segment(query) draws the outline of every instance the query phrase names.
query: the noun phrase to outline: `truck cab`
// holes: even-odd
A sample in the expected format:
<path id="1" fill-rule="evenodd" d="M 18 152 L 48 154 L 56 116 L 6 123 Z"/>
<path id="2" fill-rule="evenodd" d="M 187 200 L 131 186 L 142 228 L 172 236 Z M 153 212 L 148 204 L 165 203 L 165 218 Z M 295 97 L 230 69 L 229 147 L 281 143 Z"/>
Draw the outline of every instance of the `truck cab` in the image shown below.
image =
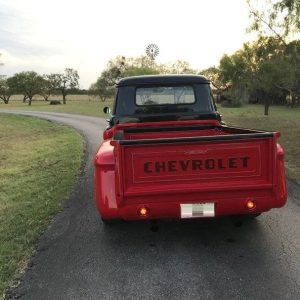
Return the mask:
<path id="1" fill-rule="evenodd" d="M 113 108 L 108 127 L 103 134 L 103 141 L 95 157 L 95 197 L 98 210 L 104 222 L 114 219 L 135 220 L 172 218 L 178 219 L 212 217 L 227 215 L 256 215 L 274 208 L 283 207 L 287 197 L 284 167 L 284 151 L 277 141 L 280 136 L 279 132 L 268 132 L 227 126 L 222 122 L 213 100 L 209 80 L 202 76 L 190 75 L 158 75 L 156 76 L 141 76 L 125 78 L 118 83 L 116 100 Z"/>

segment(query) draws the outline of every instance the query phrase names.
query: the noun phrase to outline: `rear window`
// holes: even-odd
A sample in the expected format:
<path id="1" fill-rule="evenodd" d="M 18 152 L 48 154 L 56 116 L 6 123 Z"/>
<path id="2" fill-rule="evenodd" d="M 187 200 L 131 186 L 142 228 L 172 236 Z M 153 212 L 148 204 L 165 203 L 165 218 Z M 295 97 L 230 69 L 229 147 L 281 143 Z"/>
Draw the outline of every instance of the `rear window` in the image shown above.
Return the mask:
<path id="1" fill-rule="evenodd" d="M 136 89 L 136 106 L 145 106 L 166 105 L 190 104 L 195 103 L 196 99 L 193 87 L 191 86 L 168 86 L 164 87 L 145 87 Z"/>

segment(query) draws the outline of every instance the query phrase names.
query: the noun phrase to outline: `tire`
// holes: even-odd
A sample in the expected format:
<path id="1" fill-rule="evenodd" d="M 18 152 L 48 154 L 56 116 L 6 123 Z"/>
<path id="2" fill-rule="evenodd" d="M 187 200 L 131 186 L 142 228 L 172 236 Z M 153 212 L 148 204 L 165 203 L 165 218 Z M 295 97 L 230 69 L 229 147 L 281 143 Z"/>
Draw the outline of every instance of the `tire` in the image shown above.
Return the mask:
<path id="1" fill-rule="evenodd" d="M 107 227 L 111 227 L 111 226 L 123 223 L 125 223 L 128 221 L 121 219 L 116 219 L 118 218 L 112 219 L 106 219 L 102 217 L 101 216 L 101 220 L 104 226 Z"/>
<path id="2" fill-rule="evenodd" d="M 111 226 L 118 223 L 120 221 L 117 219 L 105 219 L 101 217 L 102 222 L 104 225 L 105 226 Z"/>
<path id="3" fill-rule="evenodd" d="M 248 219 L 253 220 L 257 218 L 257 217 L 261 215 L 261 213 L 257 213 L 255 214 L 251 214 L 247 215 L 248 217 Z"/>

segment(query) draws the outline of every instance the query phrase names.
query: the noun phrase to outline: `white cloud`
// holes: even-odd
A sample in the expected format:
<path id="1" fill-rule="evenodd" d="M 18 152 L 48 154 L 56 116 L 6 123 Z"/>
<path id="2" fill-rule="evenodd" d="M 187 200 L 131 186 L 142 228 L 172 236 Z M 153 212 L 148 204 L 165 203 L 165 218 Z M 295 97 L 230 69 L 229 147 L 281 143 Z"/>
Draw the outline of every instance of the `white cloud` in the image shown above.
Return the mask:
<path id="1" fill-rule="evenodd" d="M 154 41 L 160 48 L 159 62 L 166 62 L 181 59 L 187 60 L 194 68 L 204 68 L 217 63 L 224 53 L 231 53 L 241 47 L 243 42 L 252 37 L 245 34 L 245 28 L 249 25 L 248 12 L 245 1 L 237 0 L 212 0 L 208 1 L 198 0 L 174 1 L 168 0 L 161 1 L 157 0 L 147 1 L 129 0 L 125 1 L 117 0 L 104 1 L 98 0 L 72 1 L 64 0 L 25 0 L 12 0 L 8 1 L 0 0 L 0 48 L 5 64 L 1 71 L 9 74 L 21 69 L 32 69 L 43 72 L 54 72 L 61 71 L 66 67 L 72 67 L 78 70 L 81 77 L 81 87 L 88 87 L 90 83 L 94 81 L 106 64 L 107 60 L 119 54 L 127 56 L 135 56 L 144 54 L 146 45 Z"/>

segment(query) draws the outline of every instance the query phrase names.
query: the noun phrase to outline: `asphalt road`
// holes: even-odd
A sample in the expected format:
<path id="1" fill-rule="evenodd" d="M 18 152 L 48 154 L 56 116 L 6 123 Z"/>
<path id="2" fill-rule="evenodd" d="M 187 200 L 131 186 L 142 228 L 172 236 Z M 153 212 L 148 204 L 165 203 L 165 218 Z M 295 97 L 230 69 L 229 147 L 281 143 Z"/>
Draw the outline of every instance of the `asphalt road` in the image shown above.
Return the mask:
<path id="1" fill-rule="evenodd" d="M 155 226 L 147 222 L 143 223 L 136 222 L 115 224 L 110 229 L 104 228 L 96 212 L 93 197 L 93 169 L 92 158 L 101 140 L 101 133 L 106 124 L 105 120 L 98 118 L 65 114 L 29 112 L 22 112 L 22 114 L 37 116 L 69 125 L 80 131 L 86 140 L 86 163 L 80 179 L 65 206 L 64 210 L 56 216 L 51 225 L 40 240 L 37 253 L 33 258 L 18 287 L 10 292 L 9 297 L 13 299 L 19 298 L 24 299 L 300 299 L 300 186 L 289 181 L 289 195 L 288 204 L 282 209 L 275 209 L 260 216 L 257 220 L 245 223 L 241 226 L 237 226 L 228 218 L 193 221 L 159 221 Z"/>

